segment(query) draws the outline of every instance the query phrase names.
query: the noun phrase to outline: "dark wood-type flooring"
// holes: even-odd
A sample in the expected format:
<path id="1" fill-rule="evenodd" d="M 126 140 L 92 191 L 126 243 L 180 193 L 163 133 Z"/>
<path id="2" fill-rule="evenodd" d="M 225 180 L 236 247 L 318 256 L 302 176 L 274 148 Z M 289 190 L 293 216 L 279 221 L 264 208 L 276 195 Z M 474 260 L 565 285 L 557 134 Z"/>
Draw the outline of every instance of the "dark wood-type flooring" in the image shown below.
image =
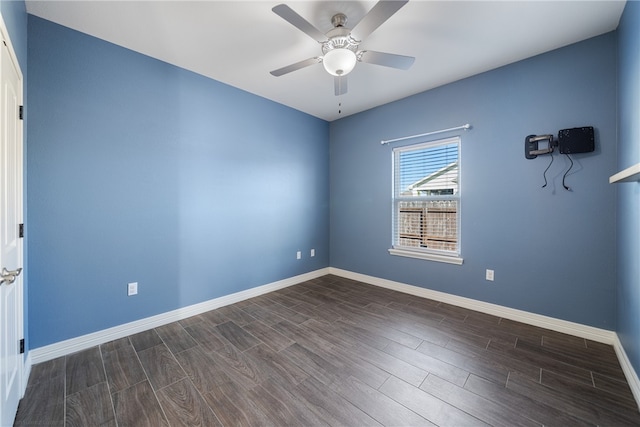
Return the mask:
<path id="1" fill-rule="evenodd" d="M 611 346 L 329 275 L 33 366 L 25 398 L 20 403 L 15 425 L 116 426 L 275 426 L 366 425 L 439 426 L 489 425 L 509 426 L 640 425 L 640 413 Z"/>

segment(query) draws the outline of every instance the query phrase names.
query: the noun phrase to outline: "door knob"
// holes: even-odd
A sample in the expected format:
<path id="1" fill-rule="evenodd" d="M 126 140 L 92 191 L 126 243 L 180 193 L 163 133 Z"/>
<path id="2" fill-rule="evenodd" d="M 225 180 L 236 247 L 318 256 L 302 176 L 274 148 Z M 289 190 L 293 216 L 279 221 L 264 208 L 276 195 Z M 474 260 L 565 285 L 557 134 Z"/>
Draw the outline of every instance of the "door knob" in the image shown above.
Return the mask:
<path id="1" fill-rule="evenodd" d="M 23 268 L 19 268 L 15 270 L 10 271 L 3 267 L 1 275 L 0 285 L 5 284 L 9 285 L 12 284 L 21 273 Z"/>

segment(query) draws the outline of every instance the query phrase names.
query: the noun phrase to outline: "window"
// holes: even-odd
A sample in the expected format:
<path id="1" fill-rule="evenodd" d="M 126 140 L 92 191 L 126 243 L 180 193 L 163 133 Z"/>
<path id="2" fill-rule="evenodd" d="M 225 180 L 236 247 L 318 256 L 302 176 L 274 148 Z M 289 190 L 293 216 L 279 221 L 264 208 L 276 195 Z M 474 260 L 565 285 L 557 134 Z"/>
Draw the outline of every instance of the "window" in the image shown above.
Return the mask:
<path id="1" fill-rule="evenodd" d="M 390 254 L 461 264 L 460 251 L 460 138 L 456 137 L 437 141 L 396 148 L 393 153 L 393 243 Z"/>

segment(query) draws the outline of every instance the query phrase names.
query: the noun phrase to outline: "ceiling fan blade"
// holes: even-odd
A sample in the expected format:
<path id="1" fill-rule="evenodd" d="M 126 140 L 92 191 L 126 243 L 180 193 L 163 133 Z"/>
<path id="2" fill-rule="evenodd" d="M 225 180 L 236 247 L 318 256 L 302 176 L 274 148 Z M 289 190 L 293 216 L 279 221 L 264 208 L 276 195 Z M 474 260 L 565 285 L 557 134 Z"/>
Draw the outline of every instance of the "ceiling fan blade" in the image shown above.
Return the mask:
<path id="1" fill-rule="evenodd" d="M 281 68 L 270 72 L 274 76 L 278 77 L 291 72 L 319 63 L 322 61 L 322 57 L 313 57 Z"/>
<path id="2" fill-rule="evenodd" d="M 320 43 L 327 41 L 328 39 L 326 35 L 316 28 L 305 19 L 285 4 L 280 4 L 272 8 L 272 11 L 303 32 Z"/>
<path id="3" fill-rule="evenodd" d="M 362 51 L 361 55 L 359 55 L 359 61 L 399 69 L 405 70 L 409 69 L 415 61 L 415 57 L 392 54 L 374 51 Z"/>
<path id="4" fill-rule="evenodd" d="M 335 76 L 334 79 L 334 84 L 335 96 L 346 94 L 348 89 L 347 84 L 347 76 Z"/>
<path id="5" fill-rule="evenodd" d="M 351 32 L 352 37 L 359 41 L 363 40 L 394 14 L 408 2 L 408 0 L 380 0 L 355 26 Z"/>

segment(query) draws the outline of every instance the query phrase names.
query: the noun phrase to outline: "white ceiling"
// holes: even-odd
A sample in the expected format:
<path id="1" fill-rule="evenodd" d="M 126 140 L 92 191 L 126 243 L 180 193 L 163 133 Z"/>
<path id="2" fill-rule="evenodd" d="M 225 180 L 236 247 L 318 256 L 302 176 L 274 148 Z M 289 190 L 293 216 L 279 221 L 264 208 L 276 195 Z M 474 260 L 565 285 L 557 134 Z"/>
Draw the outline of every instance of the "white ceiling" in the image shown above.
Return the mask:
<path id="1" fill-rule="evenodd" d="M 205 1 L 27 1 L 26 6 L 29 13 L 192 71 L 329 121 L 352 114 L 616 29 L 624 7 L 625 1 L 438 1 L 412 0 L 361 43 L 361 48 L 416 57 L 411 70 L 404 71 L 360 62 L 348 77 L 348 93 L 338 97 L 334 96 L 333 79 L 319 64 L 279 77 L 271 76 L 270 71 L 321 54 L 320 44 L 270 11 L 275 5 L 284 2 L 324 33 L 332 28 L 330 19 L 337 11 L 346 14 L 349 20 L 346 26 L 351 28 L 375 5 L 374 1 Z"/>

